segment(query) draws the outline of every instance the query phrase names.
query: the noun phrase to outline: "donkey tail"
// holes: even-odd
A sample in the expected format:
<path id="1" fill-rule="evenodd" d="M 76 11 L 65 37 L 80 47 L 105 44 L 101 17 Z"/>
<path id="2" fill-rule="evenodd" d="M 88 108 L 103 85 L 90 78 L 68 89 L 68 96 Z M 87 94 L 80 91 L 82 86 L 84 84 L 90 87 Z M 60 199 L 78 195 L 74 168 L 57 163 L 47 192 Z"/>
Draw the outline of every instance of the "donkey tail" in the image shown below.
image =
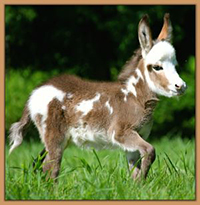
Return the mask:
<path id="1" fill-rule="evenodd" d="M 22 116 L 19 122 L 14 123 L 11 125 L 9 138 L 10 142 L 10 147 L 11 145 L 9 152 L 9 154 L 17 147 L 22 143 L 23 139 L 23 134 L 22 136 L 25 127 L 30 121 L 29 111 L 27 105 L 26 105 L 23 112 Z"/>

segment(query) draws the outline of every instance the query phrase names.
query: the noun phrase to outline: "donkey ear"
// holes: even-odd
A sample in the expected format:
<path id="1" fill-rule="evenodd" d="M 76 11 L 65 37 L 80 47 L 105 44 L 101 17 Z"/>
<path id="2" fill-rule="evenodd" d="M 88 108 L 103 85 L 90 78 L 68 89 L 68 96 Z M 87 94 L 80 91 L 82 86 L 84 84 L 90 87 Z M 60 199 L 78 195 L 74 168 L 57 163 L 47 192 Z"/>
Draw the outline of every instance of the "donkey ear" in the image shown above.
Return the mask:
<path id="1" fill-rule="evenodd" d="M 139 23 L 138 30 L 138 34 L 140 45 L 142 49 L 142 54 L 144 58 L 148 53 L 152 47 L 153 43 L 152 42 L 152 38 L 151 31 L 149 26 L 148 17 L 146 14 L 140 21 Z"/>
<path id="2" fill-rule="evenodd" d="M 164 23 L 161 31 L 157 39 L 157 40 L 162 41 L 160 40 L 165 40 L 169 42 L 173 41 L 172 40 L 172 27 L 170 19 L 170 17 L 169 13 L 166 13 L 164 17 Z"/>

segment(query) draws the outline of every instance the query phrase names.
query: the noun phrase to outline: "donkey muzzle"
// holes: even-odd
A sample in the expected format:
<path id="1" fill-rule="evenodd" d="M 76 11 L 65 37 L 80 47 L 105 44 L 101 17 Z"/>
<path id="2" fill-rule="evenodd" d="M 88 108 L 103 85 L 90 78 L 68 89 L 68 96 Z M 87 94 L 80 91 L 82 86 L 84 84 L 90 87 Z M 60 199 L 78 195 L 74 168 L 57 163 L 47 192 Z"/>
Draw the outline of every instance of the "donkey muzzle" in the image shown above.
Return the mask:
<path id="1" fill-rule="evenodd" d="M 176 89 L 178 94 L 180 95 L 184 94 L 185 90 L 186 92 L 187 86 L 185 82 L 183 82 L 182 85 L 179 85 L 175 84 Z"/>

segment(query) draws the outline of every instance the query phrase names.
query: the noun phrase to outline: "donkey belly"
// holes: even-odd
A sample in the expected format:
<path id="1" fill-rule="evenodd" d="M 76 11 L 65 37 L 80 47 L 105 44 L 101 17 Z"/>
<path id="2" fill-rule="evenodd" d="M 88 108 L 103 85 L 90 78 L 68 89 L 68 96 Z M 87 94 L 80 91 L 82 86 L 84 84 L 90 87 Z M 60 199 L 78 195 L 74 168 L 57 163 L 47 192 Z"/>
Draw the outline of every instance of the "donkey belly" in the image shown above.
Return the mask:
<path id="1" fill-rule="evenodd" d="M 81 125 L 81 126 L 69 128 L 68 133 L 69 136 L 71 136 L 71 139 L 73 143 L 80 147 L 87 148 L 94 148 L 99 150 L 100 149 L 106 149 L 113 148 L 115 147 L 112 142 L 111 135 L 110 137 L 104 129 L 100 130 L 101 129 L 93 129 L 88 126 L 89 125 L 85 126 Z"/>

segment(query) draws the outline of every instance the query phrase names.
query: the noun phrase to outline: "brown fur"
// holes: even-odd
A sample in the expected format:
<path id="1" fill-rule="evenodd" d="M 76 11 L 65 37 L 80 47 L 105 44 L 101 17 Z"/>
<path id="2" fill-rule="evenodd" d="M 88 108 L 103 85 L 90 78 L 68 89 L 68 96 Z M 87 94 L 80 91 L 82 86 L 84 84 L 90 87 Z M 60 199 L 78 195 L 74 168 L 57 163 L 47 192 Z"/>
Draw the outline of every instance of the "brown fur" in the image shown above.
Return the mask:
<path id="1" fill-rule="evenodd" d="M 141 46 L 144 52 L 139 49 L 135 52 L 133 56 L 125 65 L 116 82 L 99 82 L 85 81 L 78 77 L 67 75 L 62 75 L 51 79 L 42 85 L 51 85 L 66 94 L 61 102 L 57 98 L 53 98 L 49 103 L 47 117 L 43 123 L 45 117 L 39 114 L 35 116 L 35 123 L 43 140 L 48 153 L 45 159 L 43 170 L 48 171 L 52 178 L 56 178 L 58 175 L 63 152 L 70 140 L 73 140 L 73 136 L 68 136 L 70 132 L 67 132 L 72 128 L 76 130 L 78 128 L 82 129 L 87 128 L 96 131 L 102 131 L 103 135 L 100 135 L 100 138 L 107 137 L 107 143 L 112 143 L 131 153 L 131 154 L 138 150 L 137 157 L 131 156 L 128 162 L 131 168 L 139 156 L 142 156 L 141 165 L 139 165 L 133 174 L 134 179 L 142 176 L 146 177 L 149 169 L 155 158 L 155 149 L 139 135 L 141 129 L 148 125 L 151 121 L 153 111 L 158 101 L 156 94 L 151 91 L 145 77 L 144 73 L 145 67 L 142 55 L 150 50 L 153 44 L 150 30 L 148 26 L 147 15 L 139 22 L 139 38 Z M 75 108 L 83 101 L 94 99 L 98 92 L 100 94 L 100 98 L 94 102 L 91 110 L 85 115 L 80 111 Z M 165 88 L 168 83 L 163 74 L 158 74 L 152 70 L 149 73 L 151 79 L 161 86 Z M 133 76 L 139 80 L 134 86 L 137 95 L 130 91 L 126 86 L 128 79 Z M 159 38 L 164 38 L 167 28 L 169 32 L 169 23 L 168 16 L 165 16 L 165 22 Z M 26 107 L 21 122 L 24 126 L 30 117 Z M 139 69 L 143 77 L 137 76 L 136 69 Z M 112 112 L 106 106 L 107 101 L 112 108 Z M 45 133 L 43 133 L 44 124 L 46 126 Z M 125 97 L 126 92 L 122 92 L 123 90 L 128 91 Z M 80 138 L 83 136 L 77 136 Z"/>
<path id="2" fill-rule="evenodd" d="M 129 59 L 131 60 L 127 61 L 118 77 L 118 80 L 122 82 L 124 82 L 128 79 L 127 78 L 134 74 L 135 69 L 137 68 L 138 62 L 142 59 L 141 48 L 137 49 L 134 53 L 134 55 Z"/>
<path id="3" fill-rule="evenodd" d="M 51 169 L 52 173 L 51 172 L 51 177 L 55 178 L 58 174 L 59 173 L 60 165 L 61 160 L 63 151 L 61 144 L 63 143 L 64 139 L 64 135 L 67 128 L 67 123 L 66 125 L 64 113 L 61 107 L 61 103 L 56 99 L 55 99 L 50 102 L 49 106 L 48 115 L 51 116 L 47 118 L 46 123 L 47 127 L 47 131 L 45 135 L 45 143 L 46 149 L 48 152 L 47 158 L 45 160 L 46 164 L 44 166 L 44 171 L 49 170 Z"/>
<path id="4" fill-rule="evenodd" d="M 38 129 L 39 133 L 41 137 L 45 137 L 43 136 L 42 123 L 42 115 L 41 114 L 37 114 L 37 116 L 35 118 L 35 122 Z"/>
<path id="5" fill-rule="evenodd" d="M 55 162 L 45 165 L 44 170 L 53 170 L 51 176 L 56 177 L 59 171 L 60 164 L 63 150 L 60 148 L 62 143 L 64 140 L 64 135 L 68 128 L 69 127 L 78 127 L 79 118 L 81 118 L 85 126 L 88 125 L 92 128 L 99 129 L 103 129 L 110 133 L 114 130 L 116 133 L 114 139 L 125 147 L 131 145 L 134 147 L 139 143 L 141 143 L 140 149 L 142 154 L 149 153 L 149 158 L 154 151 L 148 151 L 153 150 L 152 146 L 147 143 L 137 134 L 130 134 L 133 130 L 138 131 L 145 124 L 151 120 L 153 110 L 157 101 L 156 95 L 150 91 L 146 82 L 141 80 L 137 83 L 136 89 L 138 96 L 136 97 L 130 92 L 127 97 L 127 102 L 124 101 L 124 95 L 120 89 L 125 87 L 124 82 L 96 82 L 84 81 L 78 77 L 66 75 L 63 75 L 50 80 L 45 84 L 52 85 L 66 93 L 72 93 L 73 97 L 69 99 L 65 97 L 62 103 L 55 99 L 49 103 L 48 117 L 46 121 L 47 127 L 47 132 L 45 136 L 45 140 L 46 148 L 49 152 L 47 159 L 53 160 Z M 93 108 L 88 114 L 82 117 L 82 112 L 76 112 L 75 106 L 83 100 L 88 100 L 95 97 L 96 93 L 100 93 L 101 97 L 100 100 L 94 103 Z M 108 100 L 113 109 L 113 113 L 111 115 L 105 105 Z M 139 67 L 143 75 L 143 61 L 140 61 L 137 66 Z M 150 166 L 151 159 L 146 160 L 142 166 Z M 129 68 L 135 76 L 134 69 L 135 65 L 130 64 Z M 126 75 L 126 72 L 122 71 L 124 80 Z M 65 110 L 61 109 L 63 105 L 67 108 Z M 146 176 L 146 171 L 144 171 L 144 176 Z"/>

